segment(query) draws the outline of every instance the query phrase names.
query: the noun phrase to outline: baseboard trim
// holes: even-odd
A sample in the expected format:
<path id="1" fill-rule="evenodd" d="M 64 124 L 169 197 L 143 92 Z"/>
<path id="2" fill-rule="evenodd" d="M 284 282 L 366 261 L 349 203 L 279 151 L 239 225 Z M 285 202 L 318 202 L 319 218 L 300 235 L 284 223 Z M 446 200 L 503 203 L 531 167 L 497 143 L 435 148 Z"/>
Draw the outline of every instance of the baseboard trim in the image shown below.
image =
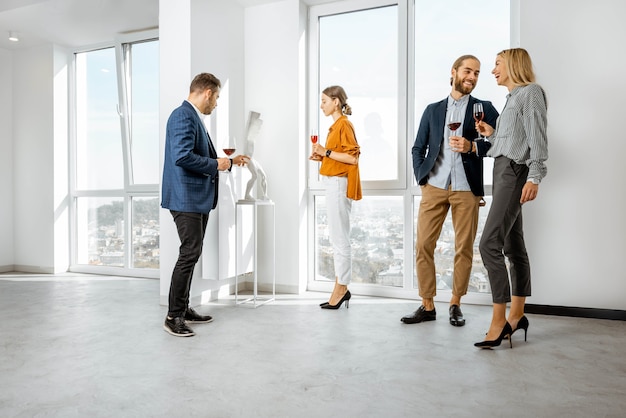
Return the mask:
<path id="1" fill-rule="evenodd" d="M 586 308 L 546 305 L 526 304 L 524 308 L 525 312 L 531 314 L 538 314 L 560 316 L 576 317 L 600 319 L 619 320 L 626 321 L 626 310 L 614 310 L 608 309 Z"/>
<path id="2" fill-rule="evenodd" d="M 14 271 L 16 272 L 34 274 L 54 274 L 55 272 L 54 267 L 35 266 L 25 265 L 14 265 Z"/>
<path id="3" fill-rule="evenodd" d="M 5 266 L 0 266 L 0 273 L 6 273 L 15 272 L 15 266 L 11 265 L 7 265 Z"/>

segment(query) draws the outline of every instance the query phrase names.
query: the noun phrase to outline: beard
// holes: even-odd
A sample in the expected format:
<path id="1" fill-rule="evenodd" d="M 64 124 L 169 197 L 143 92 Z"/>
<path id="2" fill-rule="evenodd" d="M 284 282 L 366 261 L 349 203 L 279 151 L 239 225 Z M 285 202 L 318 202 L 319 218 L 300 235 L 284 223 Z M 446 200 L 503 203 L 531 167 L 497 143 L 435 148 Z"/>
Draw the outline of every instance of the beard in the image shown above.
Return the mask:
<path id="1" fill-rule="evenodd" d="M 460 78 L 455 78 L 454 82 L 454 86 L 455 90 L 463 94 L 464 95 L 470 94 L 473 90 L 475 87 L 475 83 L 470 87 L 465 86 L 463 83 L 464 80 Z"/>

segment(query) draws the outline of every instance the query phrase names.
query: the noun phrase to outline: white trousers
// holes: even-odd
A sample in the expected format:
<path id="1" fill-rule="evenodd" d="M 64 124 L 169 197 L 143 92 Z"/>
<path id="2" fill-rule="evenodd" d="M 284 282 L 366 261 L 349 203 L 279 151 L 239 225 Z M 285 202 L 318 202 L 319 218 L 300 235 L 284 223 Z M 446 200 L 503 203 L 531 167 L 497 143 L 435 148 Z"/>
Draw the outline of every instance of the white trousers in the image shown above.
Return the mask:
<path id="1" fill-rule="evenodd" d="M 339 284 L 348 285 L 351 280 L 351 259 L 350 230 L 350 219 L 352 200 L 346 197 L 347 189 L 347 177 L 333 176 L 322 176 L 322 180 L 326 191 L 326 196 L 327 216 L 330 240 L 333 247 L 333 255 L 335 275 Z"/>

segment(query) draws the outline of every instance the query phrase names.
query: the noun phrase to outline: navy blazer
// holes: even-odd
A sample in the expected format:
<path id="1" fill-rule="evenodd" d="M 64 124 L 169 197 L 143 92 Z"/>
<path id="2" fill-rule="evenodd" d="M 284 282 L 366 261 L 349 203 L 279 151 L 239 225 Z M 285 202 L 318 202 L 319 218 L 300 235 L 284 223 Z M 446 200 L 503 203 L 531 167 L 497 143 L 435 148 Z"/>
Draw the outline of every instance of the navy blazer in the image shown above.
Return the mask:
<path id="1" fill-rule="evenodd" d="M 419 185 L 425 185 L 434 166 L 441 149 L 442 144 L 444 140 L 443 136 L 448 98 L 439 102 L 428 105 L 423 114 L 414 144 L 412 149 L 413 167 L 415 178 Z M 483 140 L 476 140 L 478 133 L 475 128 L 475 122 L 473 118 L 473 104 L 479 102 L 483 103 L 484 121 L 494 128 L 499 114 L 491 102 L 479 100 L 470 95 L 463 124 L 463 131 L 461 135 L 468 140 L 476 142 L 478 152 L 469 154 L 461 153 L 464 170 L 471 190 L 475 196 L 484 196 L 483 171 L 483 157 L 491 146 L 490 142 Z"/>
<path id="2" fill-rule="evenodd" d="M 181 106 L 175 109 L 170 116 L 167 123 L 162 189 L 162 196 L 161 207 L 176 211 L 207 214 L 216 207 L 219 185 L 217 154 L 203 122 L 195 109 L 188 101 L 184 101 Z"/>

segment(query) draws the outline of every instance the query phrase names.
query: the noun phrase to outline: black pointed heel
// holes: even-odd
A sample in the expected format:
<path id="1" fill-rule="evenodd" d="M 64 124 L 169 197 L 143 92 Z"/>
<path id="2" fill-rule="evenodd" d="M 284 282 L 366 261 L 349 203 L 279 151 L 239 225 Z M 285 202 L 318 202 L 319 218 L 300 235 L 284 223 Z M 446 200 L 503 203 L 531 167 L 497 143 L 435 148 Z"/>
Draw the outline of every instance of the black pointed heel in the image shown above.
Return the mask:
<path id="1" fill-rule="evenodd" d="M 514 330 L 512 330 L 511 335 L 515 333 L 517 330 L 522 329 L 524 330 L 524 340 L 527 341 L 527 331 L 529 326 L 529 322 L 527 318 L 523 315 L 519 320 Z"/>
<path id="2" fill-rule="evenodd" d="M 499 346 L 504 338 L 507 336 L 510 344 L 510 348 L 512 348 L 512 342 L 511 335 L 513 331 L 509 323 L 507 321 L 505 325 L 499 336 L 496 340 L 487 340 L 480 342 L 475 343 L 474 346 L 480 348 L 490 348 Z"/>
<path id="3" fill-rule="evenodd" d="M 323 309 L 333 309 L 335 310 L 340 308 L 344 301 L 346 302 L 346 307 L 348 310 L 349 306 L 349 301 L 351 297 L 351 294 L 349 290 L 348 290 L 344 296 L 342 298 L 336 305 L 332 305 L 329 303 L 321 305 L 322 310 Z"/>

